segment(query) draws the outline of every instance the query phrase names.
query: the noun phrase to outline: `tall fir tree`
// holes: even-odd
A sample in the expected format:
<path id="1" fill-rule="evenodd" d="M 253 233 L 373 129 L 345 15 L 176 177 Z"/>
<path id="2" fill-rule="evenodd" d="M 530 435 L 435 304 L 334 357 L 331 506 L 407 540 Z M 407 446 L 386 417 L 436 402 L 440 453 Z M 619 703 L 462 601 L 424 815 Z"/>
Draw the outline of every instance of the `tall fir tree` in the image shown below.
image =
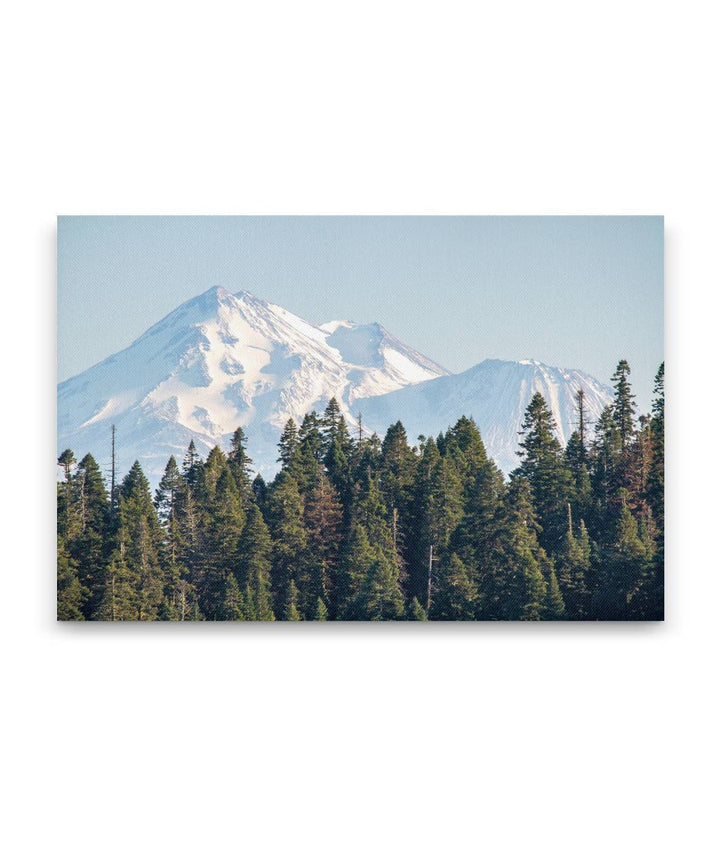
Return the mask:
<path id="1" fill-rule="evenodd" d="M 562 448 L 557 438 L 555 421 L 542 395 L 538 392 L 533 397 L 526 410 L 521 433 L 521 464 L 517 472 L 528 480 L 532 494 L 532 501 L 541 526 L 540 542 L 547 552 L 553 552 L 559 548 L 564 532 L 564 514 L 571 490 L 571 477 L 565 466 Z"/>
<path id="2" fill-rule="evenodd" d="M 239 543 L 237 573 L 239 584 L 245 592 L 245 606 L 248 619 L 258 621 L 274 621 L 272 605 L 271 576 L 272 562 L 272 540 L 267 526 L 257 505 L 252 505 L 248 510 L 246 523 Z"/>
<path id="3" fill-rule="evenodd" d="M 431 594 L 430 618 L 434 620 L 454 621 L 459 620 L 473 620 L 476 616 L 476 604 L 478 597 L 478 593 L 465 565 L 455 553 L 446 553 L 438 563 Z"/>
<path id="4" fill-rule="evenodd" d="M 231 450 L 228 456 L 228 465 L 234 477 L 240 498 L 244 508 L 254 499 L 252 488 L 252 470 L 253 462 L 247 452 L 247 438 L 241 425 L 235 430 L 231 442 Z"/>

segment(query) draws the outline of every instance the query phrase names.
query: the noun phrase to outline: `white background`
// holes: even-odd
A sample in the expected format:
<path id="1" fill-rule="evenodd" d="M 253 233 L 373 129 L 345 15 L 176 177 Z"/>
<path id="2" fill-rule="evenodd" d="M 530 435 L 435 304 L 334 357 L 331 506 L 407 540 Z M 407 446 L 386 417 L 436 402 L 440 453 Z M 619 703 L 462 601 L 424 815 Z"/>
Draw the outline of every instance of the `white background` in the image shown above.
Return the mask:
<path id="1" fill-rule="evenodd" d="M 716 363 L 718 223 L 717 27 L 712 4 L 695 2 L 318 3 L 15 2 L 4 10 L 0 38 L 4 129 L 0 138 L 2 281 L 2 690 L 2 840 L 9 854 L 282 853 L 710 853 L 718 844 L 711 813 L 717 810 L 717 388 L 710 370 Z M 59 213 L 665 213 L 667 230 L 668 482 L 668 619 L 663 626 L 127 627 L 57 626 L 54 622 L 55 215 Z"/>

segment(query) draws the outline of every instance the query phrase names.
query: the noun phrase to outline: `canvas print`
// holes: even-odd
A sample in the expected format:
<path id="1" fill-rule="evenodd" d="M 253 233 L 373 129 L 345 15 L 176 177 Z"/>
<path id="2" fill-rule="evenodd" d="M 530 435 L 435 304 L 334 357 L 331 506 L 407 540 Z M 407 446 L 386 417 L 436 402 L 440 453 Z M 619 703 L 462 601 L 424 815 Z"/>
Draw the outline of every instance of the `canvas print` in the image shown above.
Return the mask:
<path id="1" fill-rule="evenodd" d="M 663 218 L 651 217 L 68 217 L 58 218 L 57 555 L 57 619 L 64 621 L 658 621 L 664 616 L 664 465 Z"/>

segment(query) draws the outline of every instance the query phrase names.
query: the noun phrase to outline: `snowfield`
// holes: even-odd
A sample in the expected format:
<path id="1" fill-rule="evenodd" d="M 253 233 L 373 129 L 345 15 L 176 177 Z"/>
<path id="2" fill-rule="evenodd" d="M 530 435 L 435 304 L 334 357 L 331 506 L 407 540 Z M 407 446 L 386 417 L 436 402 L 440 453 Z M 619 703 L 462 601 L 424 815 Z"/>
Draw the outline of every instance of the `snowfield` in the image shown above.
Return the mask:
<path id="1" fill-rule="evenodd" d="M 267 478 L 277 472 L 277 442 L 284 423 L 291 417 L 299 423 L 306 411 L 324 409 L 331 397 L 337 397 L 352 429 L 360 413 L 367 429 L 382 433 L 391 422 L 402 420 L 413 443 L 419 434 L 438 434 L 463 414 L 475 417 L 489 451 L 507 473 L 517 464 L 517 435 L 525 408 L 535 390 L 542 392 L 556 417 L 561 441 L 566 441 L 574 426 L 574 393 L 583 386 L 591 420 L 610 399 L 609 390 L 584 373 L 554 368 L 527 359 L 519 362 L 488 360 L 458 375 L 450 375 L 445 369 L 403 343 L 377 323 L 359 324 L 342 320 L 316 326 L 243 290 L 235 295 L 217 286 L 178 307 L 125 349 L 58 386 L 58 453 L 69 447 L 79 456 L 91 451 L 105 472 L 109 471 L 111 426 L 115 423 L 117 469 L 122 476 L 138 458 L 151 481 L 157 483 L 171 453 L 181 462 L 191 438 L 204 456 L 215 444 L 227 449 L 231 435 L 240 424 L 247 430 L 249 451 L 259 471 Z"/>

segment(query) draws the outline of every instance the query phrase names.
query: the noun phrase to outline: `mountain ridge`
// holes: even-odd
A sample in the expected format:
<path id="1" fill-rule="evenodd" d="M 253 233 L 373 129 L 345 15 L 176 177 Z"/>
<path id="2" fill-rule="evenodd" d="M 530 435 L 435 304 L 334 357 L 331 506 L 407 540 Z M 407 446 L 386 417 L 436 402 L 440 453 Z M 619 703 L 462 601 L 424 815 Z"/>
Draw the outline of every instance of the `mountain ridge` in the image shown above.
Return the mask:
<path id="1" fill-rule="evenodd" d="M 249 451 L 262 475 L 271 476 L 276 469 L 276 443 L 288 417 L 300 421 L 306 411 L 323 409 L 332 396 L 336 398 L 352 427 L 361 413 L 365 426 L 381 434 L 397 418 L 404 422 L 411 443 L 418 434 L 438 433 L 463 414 L 475 416 L 490 452 L 507 472 L 518 421 L 533 390 L 544 392 L 558 422 L 559 437 L 568 439 L 572 386 L 585 388 L 591 417 L 609 400 L 609 391 L 590 376 L 575 370 L 559 369 L 534 361 L 486 360 L 456 375 L 395 337 L 378 322 L 331 321 L 318 326 L 244 289 L 233 293 L 218 285 L 180 304 L 125 348 L 58 385 L 58 452 L 69 447 L 80 453 L 91 452 L 100 460 L 108 459 L 111 423 L 117 426 L 118 470 L 124 473 L 137 457 L 152 481 L 157 481 L 171 453 L 181 459 L 191 438 L 205 454 L 215 445 L 227 445 L 236 426 L 242 425 L 249 437 Z"/>

